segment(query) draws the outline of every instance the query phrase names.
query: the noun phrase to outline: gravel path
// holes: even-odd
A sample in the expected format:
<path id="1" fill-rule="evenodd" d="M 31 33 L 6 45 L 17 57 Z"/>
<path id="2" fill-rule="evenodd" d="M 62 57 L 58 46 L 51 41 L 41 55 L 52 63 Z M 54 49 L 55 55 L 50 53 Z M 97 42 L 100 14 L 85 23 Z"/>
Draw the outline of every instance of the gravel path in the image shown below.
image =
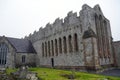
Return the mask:
<path id="1" fill-rule="evenodd" d="M 114 69 L 110 70 L 107 70 L 100 73 L 101 74 L 105 75 L 112 76 L 120 77 L 120 69 Z"/>

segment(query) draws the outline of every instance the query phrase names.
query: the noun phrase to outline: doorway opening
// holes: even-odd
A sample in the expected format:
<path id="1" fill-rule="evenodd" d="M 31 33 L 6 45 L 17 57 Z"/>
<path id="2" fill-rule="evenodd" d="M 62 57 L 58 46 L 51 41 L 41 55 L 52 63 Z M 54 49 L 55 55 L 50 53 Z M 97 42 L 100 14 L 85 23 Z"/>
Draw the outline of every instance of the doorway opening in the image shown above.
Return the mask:
<path id="1" fill-rule="evenodd" d="M 55 59 L 51 58 L 51 66 L 54 67 L 54 60 Z"/>

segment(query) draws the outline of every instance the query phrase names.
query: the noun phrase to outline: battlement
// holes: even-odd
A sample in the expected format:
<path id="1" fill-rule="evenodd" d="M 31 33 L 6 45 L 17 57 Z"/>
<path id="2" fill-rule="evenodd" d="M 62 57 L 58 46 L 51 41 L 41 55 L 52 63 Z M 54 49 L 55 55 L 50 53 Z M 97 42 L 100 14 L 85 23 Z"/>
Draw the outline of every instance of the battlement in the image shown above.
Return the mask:
<path id="1" fill-rule="evenodd" d="M 102 12 L 99 6 L 100 5 L 96 5 L 94 6 L 96 7 L 92 8 L 86 4 L 85 3 L 82 7 L 82 11 L 81 9 L 78 16 L 77 13 L 78 12 L 74 12 L 72 11 L 68 12 L 67 16 L 63 19 L 58 18 L 51 24 L 52 23 L 45 24 L 47 25 L 43 28 L 40 28 L 39 31 L 36 32 L 35 30 L 34 33 L 29 35 L 30 36 L 24 37 L 26 38 L 34 42 L 34 41 L 39 40 L 52 35 L 66 30 L 66 28 L 70 28 L 76 26 L 81 27 L 82 24 L 83 29 L 86 30 L 88 29 L 88 27 L 84 27 L 84 26 L 88 26 L 90 23 L 94 23 L 90 21 L 92 20 L 91 14 L 93 16 L 94 16 L 93 14 L 97 12 L 97 13 L 102 14 Z"/>

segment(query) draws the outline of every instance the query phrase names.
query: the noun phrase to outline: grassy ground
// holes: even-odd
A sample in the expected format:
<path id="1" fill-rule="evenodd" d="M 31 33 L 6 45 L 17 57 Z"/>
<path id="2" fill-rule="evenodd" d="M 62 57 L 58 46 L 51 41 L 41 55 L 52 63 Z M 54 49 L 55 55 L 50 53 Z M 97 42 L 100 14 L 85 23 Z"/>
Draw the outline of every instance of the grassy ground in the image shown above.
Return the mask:
<path id="1" fill-rule="evenodd" d="M 18 70 L 19 69 L 12 69 L 8 68 L 7 70 L 6 68 L 6 74 L 11 75 L 9 74 Z"/>
<path id="2" fill-rule="evenodd" d="M 30 68 L 29 70 L 33 72 L 36 72 L 38 76 L 41 80 L 71 80 L 67 78 L 70 77 L 72 76 L 70 75 L 74 76 L 72 74 L 74 73 L 72 71 L 62 70 L 55 69 L 43 68 Z M 116 77 L 106 76 L 101 75 L 93 74 L 82 72 L 74 72 L 75 79 L 73 80 L 120 80 L 120 77 Z M 7 69 L 6 73 L 7 71 L 7 74 L 11 74 L 9 73 L 12 72 L 16 71 L 16 68 L 15 70 L 11 69 Z"/>
<path id="3" fill-rule="evenodd" d="M 56 69 L 42 68 L 31 68 L 28 70 L 38 73 L 38 77 L 39 77 L 43 80 L 68 80 L 68 78 L 67 77 L 72 74 L 74 73 L 72 71 L 60 70 Z M 120 80 L 120 77 L 116 77 L 106 76 L 101 75 L 93 74 L 82 72 L 75 72 L 74 75 L 75 75 L 75 79 L 73 80 Z"/>

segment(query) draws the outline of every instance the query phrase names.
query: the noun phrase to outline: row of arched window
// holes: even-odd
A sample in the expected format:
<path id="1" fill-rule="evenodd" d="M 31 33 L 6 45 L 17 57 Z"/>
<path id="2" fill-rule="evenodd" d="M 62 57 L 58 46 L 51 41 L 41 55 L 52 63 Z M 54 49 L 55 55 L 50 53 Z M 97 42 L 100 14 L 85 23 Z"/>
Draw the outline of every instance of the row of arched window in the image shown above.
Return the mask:
<path id="1" fill-rule="evenodd" d="M 68 37 L 65 36 L 61 38 L 60 36 L 60 38 L 49 41 L 42 43 L 42 56 L 45 57 L 50 56 L 48 57 L 53 56 L 58 56 L 58 54 L 60 54 L 65 53 L 63 54 L 74 52 L 72 51 L 77 52 L 78 52 L 79 48 L 78 47 L 78 37 L 76 33 L 73 35 L 73 38 L 70 34 Z"/>

